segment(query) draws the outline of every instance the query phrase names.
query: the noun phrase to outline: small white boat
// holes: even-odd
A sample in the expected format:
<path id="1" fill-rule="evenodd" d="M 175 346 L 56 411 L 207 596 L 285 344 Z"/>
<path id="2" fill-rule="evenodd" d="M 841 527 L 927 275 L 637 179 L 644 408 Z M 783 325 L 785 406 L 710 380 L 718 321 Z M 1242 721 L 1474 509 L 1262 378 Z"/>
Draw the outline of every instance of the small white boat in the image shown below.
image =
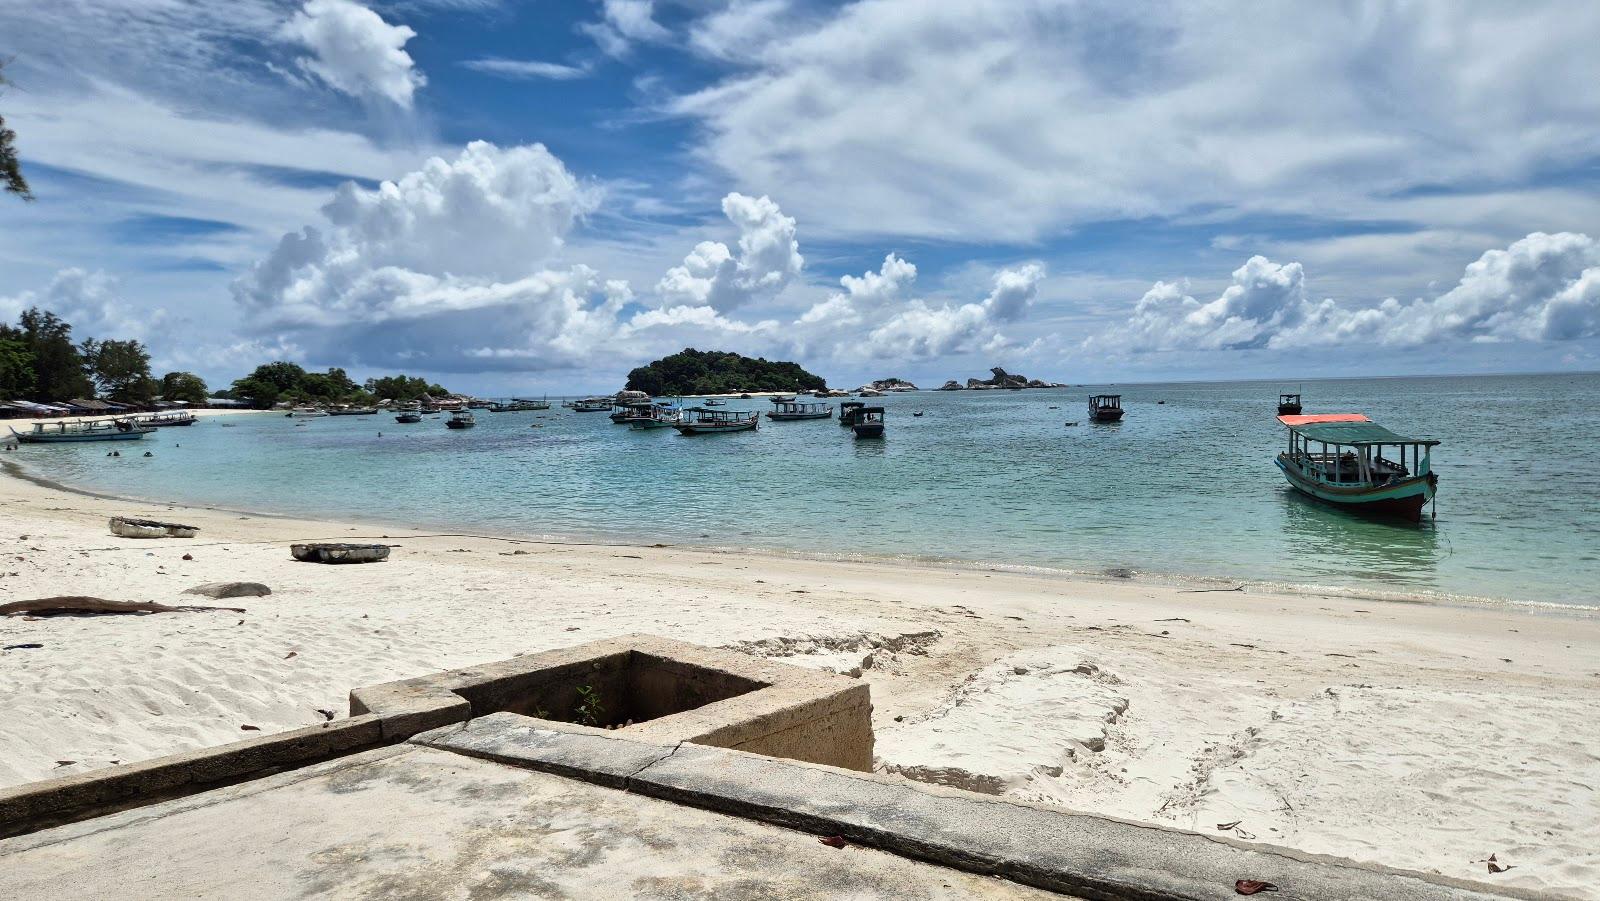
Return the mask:
<path id="1" fill-rule="evenodd" d="M 156 431 L 155 427 L 142 426 L 130 419 L 66 422 L 34 423 L 30 431 L 18 433 L 14 428 L 9 431 L 19 443 L 74 443 L 91 441 L 136 440 Z"/>
<path id="2" fill-rule="evenodd" d="M 326 417 L 330 415 L 327 411 L 313 408 L 298 408 L 291 410 L 286 416 L 294 418 L 309 418 Z"/>

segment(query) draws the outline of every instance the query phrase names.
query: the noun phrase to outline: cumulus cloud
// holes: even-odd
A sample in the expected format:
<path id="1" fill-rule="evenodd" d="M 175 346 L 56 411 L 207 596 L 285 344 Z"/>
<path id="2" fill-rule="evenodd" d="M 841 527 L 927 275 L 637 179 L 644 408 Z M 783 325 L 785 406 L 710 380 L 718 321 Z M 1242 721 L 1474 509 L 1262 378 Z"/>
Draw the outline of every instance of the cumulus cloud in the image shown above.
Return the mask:
<path id="1" fill-rule="evenodd" d="M 633 42 L 661 42 L 670 38 L 671 33 L 653 19 L 653 0 L 602 0 L 602 20 L 582 25 L 580 30 L 591 37 L 604 53 L 614 57 L 624 57 L 631 49 Z"/>
<path id="2" fill-rule="evenodd" d="M 756 299 L 777 296 L 800 272 L 804 264 L 796 235 L 796 220 L 784 215 L 778 204 L 765 196 L 757 198 L 734 192 L 723 197 L 722 211 L 739 232 L 737 255 L 722 242 L 702 241 L 684 259 L 682 264 L 668 270 L 655 288 L 664 305 L 709 306 L 724 313 Z"/>
<path id="3" fill-rule="evenodd" d="M 618 311 L 632 296 L 625 283 L 605 280 L 589 266 L 549 267 L 573 227 L 600 199 L 540 144 L 505 148 L 474 141 L 455 159 L 431 158 L 420 169 L 370 190 L 347 182 L 321 210 L 328 223 L 286 234 L 273 252 L 232 285 L 235 298 L 258 324 L 287 331 L 313 355 L 338 349 L 338 356 L 375 365 L 409 365 L 445 371 L 468 369 L 538 369 L 574 364 L 590 352 L 599 336 L 613 332 Z"/>
<path id="4" fill-rule="evenodd" d="M 310 50 L 311 55 L 297 58 L 298 66 L 336 90 L 355 97 L 385 99 L 403 108 L 411 108 L 415 90 L 427 82 L 403 47 L 417 33 L 405 25 L 389 25 L 376 12 L 351 0 L 308 0 L 281 28 L 281 38 Z"/>
<path id="5" fill-rule="evenodd" d="M 91 337 L 105 339 L 145 338 L 167 318 L 167 312 L 161 308 L 135 308 L 122 298 L 117 280 L 100 270 L 90 271 L 74 267 L 58 271 L 42 291 L 25 291 L 9 297 L 0 297 L 0 322 L 14 321 L 25 309 L 35 307 L 52 312 L 73 327 L 75 337 L 80 340 Z"/>
<path id="6" fill-rule="evenodd" d="M 1036 296 L 1039 283 L 1045 277 L 1044 265 L 1033 262 L 995 272 L 991 293 L 982 301 L 959 304 L 938 304 L 910 295 L 917 275 L 916 265 L 890 252 L 877 270 L 840 278 L 841 290 L 803 312 L 792 328 L 805 350 L 827 352 L 840 357 L 871 357 L 910 361 L 980 350 L 999 350 L 1013 343 L 1000 330 L 1001 325 L 1021 320 Z"/>
<path id="7" fill-rule="evenodd" d="M 1132 350 L 1278 348 L 1354 344 L 1408 347 L 1439 341 L 1571 340 L 1600 336 L 1600 242 L 1580 233 L 1533 233 L 1503 249 L 1491 249 L 1467 266 L 1457 285 L 1440 295 L 1403 302 L 1391 297 L 1374 306 L 1352 308 L 1327 297 L 1317 302 L 1308 297 L 1303 268 L 1299 263 L 1277 264 L 1257 255 L 1232 273 L 1232 283 L 1214 299 L 1202 302 L 1189 294 L 1188 283 L 1157 282 L 1138 302 L 1130 319 L 1114 336 Z"/>

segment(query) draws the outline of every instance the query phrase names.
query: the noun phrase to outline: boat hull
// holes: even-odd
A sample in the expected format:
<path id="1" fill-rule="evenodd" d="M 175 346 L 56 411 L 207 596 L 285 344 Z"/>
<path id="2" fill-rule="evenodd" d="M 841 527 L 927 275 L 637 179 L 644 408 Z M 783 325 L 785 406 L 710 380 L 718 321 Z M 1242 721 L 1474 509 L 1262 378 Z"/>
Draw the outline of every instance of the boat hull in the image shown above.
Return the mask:
<path id="1" fill-rule="evenodd" d="M 447 428 L 458 430 L 471 428 L 475 426 L 475 423 L 471 422 L 452 421 L 446 421 Z"/>
<path id="2" fill-rule="evenodd" d="M 1089 413 L 1089 419 L 1093 422 L 1119 422 L 1123 417 L 1123 410 L 1102 410 Z"/>
<path id="3" fill-rule="evenodd" d="M 631 429 L 644 430 L 649 430 L 674 427 L 675 423 L 670 420 L 644 419 L 629 420 L 628 424 Z"/>
<path id="4" fill-rule="evenodd" d="M 830 419 L 834 416 L 831 410 L 826 412 L 802 414 L 792 414 L 769 412 L 765 415 L 772 421 L 789 421 L 823 419 Z"/>
<path id="5" fill-rule="evenodd" d="M 1302 412 L 1302 406 L 1299 404 L 1279 404 L 1277 408 L 1278 415 L 1300 415 Z"/>
<path id="6" fill-rule="evenodd" d="M 1274 461 L 1283 473 L 1290 486 L 1306 496 L 1353 513 L 1378 518 L 1421 522 L 1423 509 L 1436 493 L 1437 477 L 1431 473 L 1378 487 L 1359 486 L 1343 487 L 1318 482 L 1307 477 L 1282 454 Z"/>
<path id="7" fill-rule="evenodd" d="M 719 425 L 676 423 L 672 425 L 683 435 L 696 435 L 738 432 L 755 430 L 757 426 L 755 419 L 748 422 L 743 422 L 727 425 Z"/>
<path id="8" fill-rule="evenodd" d="M 119 431 L 107 430 L 102 433 L 83 434 L 36 435 L 29 433 L 19 433 L 13 430 L 12 435 L 19 443 L 38 444 L 73 443 L 109 441 L 138 440 L 155 431 L 155 428 L 141 428 L 125 432 Z"/>
<path id="9" fill-rule="evenodd" d="M 852 426 L 856 438 L 860 439 L 867 438 L 882 438 L 884 434 L 884 424 L 880 422 L 874 423 L 857 423 Z"/>

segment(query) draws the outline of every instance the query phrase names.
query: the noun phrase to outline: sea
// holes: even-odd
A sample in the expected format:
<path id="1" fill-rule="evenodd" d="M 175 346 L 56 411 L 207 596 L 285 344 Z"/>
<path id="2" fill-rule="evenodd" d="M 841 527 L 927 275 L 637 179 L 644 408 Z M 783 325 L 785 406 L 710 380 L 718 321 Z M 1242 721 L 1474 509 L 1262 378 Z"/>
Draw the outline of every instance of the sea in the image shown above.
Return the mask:
<path id="1" fill-rule="evenodd" d="M 1600 606 L 1600 374 L 1563 374 L 1091 385 L 1019 391 L 919 392 L 884 396 L 888 426 L 883 440 L 857 440 L 834 420 L 762 423 L 758 431 L 695 437 L 616 426 L 602 413 L 478 411 L 474 430 L 447 430 L 442 416 L 403 426 L 390 415 L 296 419 L 276 413 L 219 417 L 120 445 L 25 446 L 5 457 L 31 474 L 71 486 L 125 497 L 421 528 L 579 541 L 656 543 L 884 561 L 907 560 L 1224 586 L 1290 587 L 1393 599 L 1494 601 L 1548 606 Z M 1274 409 L 1279 391 L 1302 393 L 1306 412 L 1363 412 L 1400 434 L 1441 440 L 1433 455 L 1439 496 L 1421 524 L 1371 521 L 1306 499 L 1288 488 L 1272 460 L 1287 441 Z M 1093 393 L 1121 393 L 1127 416 L 1118 424 L 1089 424 L 1085 401 Z M 770 410 L 767 399 L 731 399 L 724 409 Z"/>

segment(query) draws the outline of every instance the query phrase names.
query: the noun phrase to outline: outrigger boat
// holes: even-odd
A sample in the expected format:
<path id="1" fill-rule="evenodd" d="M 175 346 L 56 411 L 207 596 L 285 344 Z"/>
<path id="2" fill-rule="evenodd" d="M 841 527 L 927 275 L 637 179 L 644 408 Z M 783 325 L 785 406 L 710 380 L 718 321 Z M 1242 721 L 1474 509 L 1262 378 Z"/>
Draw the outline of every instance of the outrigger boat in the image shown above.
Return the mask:
<path id="1" fill-rule="evenodd" d="M 857 411 L 852 422 L 852 428 L 857 439 L 870 438 L 882 438 L 884 434 L 885 420 L 885 409 L 880 406 L 864 406 Z"/>
<path id="2" fill-rule="evenodd" d="M 683 411 L 672 424 L 682 435 L 692 435 L 753 430 L 757 428 L 759 421 L 759 414 L 754 412 L 711 410 L 700 406 Z"/>
<path id="3" fill-rule="evenodd" d="M 865 403 L 857 401 L 844 401 L 839 406 L 839 424 L 843 427 L 852 427 L 860 411 L 866 407 Z"/>
<path id="4" fill-rule="evenodd" d="M 823 403 L 800 403 L 791 401 L 779 402 L 774 400 L 775 408 L 766 414 L 769 419 L 775 421 L 787 421 L 821 419 L 831 419 L 835 410 L 831 404 Z"/>
<path id="5" fill-rule="evenodd" d="M 1124 412 L 1122 408 L 1120 395 L 1094 395 L 1089 398 L 1088 405 L 1088 417 L 1091 422 L 1117 422 L 1123 418 Z"/>
<path id="6" fill-rule="evenodd" d="M 138 426 L 155 428 L 189 426 L 199 420 L 192 412 L 184 410 L 164 412 L 133 418 Z"/>
<path id="7" fill-rule="evenodd" d="M 142 426 L 129 419 L 70 422 L 34 423 L 31 431 L 19 433 L 14 428 L 10 430 L 13 437 L 20 443 L 73 443 L 93 441 L 136 440 L 156 431 L 155 427 Z"/>
<path id="8" fill-rule="evenodd" d="M 626 421 L 630 429 L 647 430 L 676 426 L 681 408 L 675 404 L 652 403 L 634 404 L 635 412 Z"/>
<path id="9" fill-rule="evenodd" d="M 1277 409 L 1278 416 L 1291 415 L 1298 415 L 1302 413 L 1301 394 L 1280 394 Z"/>
<path id="10" fill-rule="evenodd" d="M 1316 499 L 1355 512 L 1418 522 L 1424 506 L 1436 496 L 1437 477 L 1431 470 L 1430 450 L 1440 441 L 1401 437 L 1361 414 L 1282 415 L 1278 418 L 1289 430 L 1289 447 L 1275 461 L 1293 488 Z M 1392 460 L 1384 456 L 1385 447 L 1395 447 L 1399 459 Z"/>

